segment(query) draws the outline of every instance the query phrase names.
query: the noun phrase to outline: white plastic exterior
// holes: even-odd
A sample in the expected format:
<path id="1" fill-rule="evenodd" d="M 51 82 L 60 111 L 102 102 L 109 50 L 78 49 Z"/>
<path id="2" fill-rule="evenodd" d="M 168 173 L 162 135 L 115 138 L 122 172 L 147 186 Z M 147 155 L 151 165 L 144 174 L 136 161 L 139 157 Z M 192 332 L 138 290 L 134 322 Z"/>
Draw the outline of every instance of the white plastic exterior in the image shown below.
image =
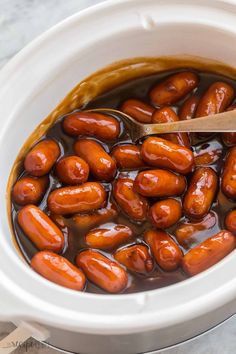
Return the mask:
<path id="1" fill-rule="evenodd" d="M 32 271 L 22 260 L 16 251 L 12 242 L 7 219 L 5 197 L 7 179 L 16 156 L 23 143 L 33 130 L 40 122 L 78 82 L 90 74 L 112 62 L 130 57 L 187 54 L 218 60 L 233 66 L 236 60 L 236 1 L 228 0 L 119 0 L 105 2 L 69 18 L 47 32 L 21 51 L 0 73 L 0 198 L 0 319 L 35 321 L 53 328 L 86 334 L 107 335 L 131 335 L 137 333 L 160 333 L 158 347 L 169 345 L 191 337 L 209 328 L 234 313 L 236 309 L 236 253 L 232 252 L 229 256 L 207 271 L 184 282 L 161 289 L 138 294 L 105 296 L 74 292 L 58 286 L 45 280 Z M 149 341 L 140 343 L 141 351 L 157 348 L 150 334 Z M 171 333 L 171 338 L 167 338 L 161 333 Z M 97 349 L 96 354 L 101 352 Z"/>

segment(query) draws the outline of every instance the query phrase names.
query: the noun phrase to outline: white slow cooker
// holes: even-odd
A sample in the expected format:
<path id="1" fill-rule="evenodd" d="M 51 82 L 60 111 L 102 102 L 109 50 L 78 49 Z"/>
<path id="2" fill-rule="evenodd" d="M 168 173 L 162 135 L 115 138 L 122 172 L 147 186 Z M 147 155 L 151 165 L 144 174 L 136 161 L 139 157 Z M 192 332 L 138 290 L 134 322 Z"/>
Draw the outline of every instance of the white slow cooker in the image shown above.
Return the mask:
<path id="1" fill-rule="evenodd" d="M 20 52 L 0 73 L 0 194 L 1 198 L 0 211 L 0 319 L 10 321 L 21 327 L 8 340 L 15 337 L 25 339 L 30 335 L 63 350 L 86 354 L 133 354 L 152 351 L 170 346 L 188 339 L 206 331 L 236 312 L 236 253 L 233 252 L 216 265 L 199 275 L 174 285 L 151 291 L 125 295 L 102 295 L 74 292 L 47 281 L 30 269 L 16 250 L 9 227 L 6 206 L 6 187 L 11 168 L 21 146 L 34 129 L 77 83 L 95 71 L 113 62 L 126 58 L 188 54 L 217 60 L 235 67 L 236 57 L 236 0 L 113 0 L 98 5 L 74 15 L 48 31 Z"/>

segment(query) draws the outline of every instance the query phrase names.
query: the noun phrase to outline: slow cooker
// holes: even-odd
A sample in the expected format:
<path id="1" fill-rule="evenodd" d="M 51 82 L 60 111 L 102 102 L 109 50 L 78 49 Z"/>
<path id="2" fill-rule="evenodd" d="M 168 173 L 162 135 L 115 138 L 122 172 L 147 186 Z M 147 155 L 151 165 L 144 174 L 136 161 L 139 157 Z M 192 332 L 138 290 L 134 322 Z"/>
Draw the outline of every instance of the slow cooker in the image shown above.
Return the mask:
<path id="1" fill-rule="evenodd" d="M 17 250 L 9 226 L 6 189 L 11 168 L 20 149 L 26 139 L 39 124 L 57 105 L 76 84 L 94 72 L 114 62 L 129 58 L 187 55 L 215 60 L 231 66 L 235 66 L 236 50 L 236 2 L 232 0 L 114 0 L 105 2 L 76 14 L 51 29 L 30 44 L 5 66 L 0 75 L 0 155 L 1 167 L 0 190 L 1 199 L 0 212 L 0 319 L 14 322 L 18 327 L 8 340 L 15 338 L 22 340 L 32 336 L 57 348 L 75 353 L 92 354 L 132 354 L 157 350 L 179 343 L 202 333 L 213 327 L 236 312 L 236 255 L 235 251 L 210 269 L 194 277 L 177 284 L 151 291 L 124 295 L 106 295 L 78 293 L 49 282 L 31 270 Z M 13 350 L 8 348 L 3 353 Z"/>

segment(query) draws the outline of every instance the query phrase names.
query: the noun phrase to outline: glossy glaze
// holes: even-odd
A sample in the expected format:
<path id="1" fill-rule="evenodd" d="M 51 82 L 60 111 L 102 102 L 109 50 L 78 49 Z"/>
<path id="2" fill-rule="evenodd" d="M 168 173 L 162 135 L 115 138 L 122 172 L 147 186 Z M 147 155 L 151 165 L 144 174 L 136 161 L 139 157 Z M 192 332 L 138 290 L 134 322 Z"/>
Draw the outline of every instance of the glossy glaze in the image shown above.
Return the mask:
<path id="1" fill-rule="evenodd" d="M 161 197 L 176 196 L 181 195 L 184 191 L 186 187 L 186 182 L 185 178 L 181 175 L 177 175 L 170 171 L 158 169 L 154 169 L 152 170 L 146 170 L 139 173 L 136 177 L 134 183 L 134 189 L 140 194 L 147 197 Z"/>
<path id="2" fill-rule="evenodd" d="M 60 154 L 60 148 L 58 144 L 55 140 L 47 139 L 49 140 L 44 140 L 36 144 L 32 149 L 27 155 L 24 161 L 24 166 L 26 171 L 30 174 L 34 176 L 42 176 L 48 174 L 52 168 Z"/>
<path id="3" fill-rule="evenodd" d="M 74 150 L 76 154 L 87 162 L 89 166 L 91 172 L 96 179 L 100 181 L 104 181 L 108 182 L 112 180 L 116 173 L 116 164 L 115 162 L 104 149 L 102 145 L 95 141 L 91 139 L 79 139 L 74 145 Z"/>
<path id="4" fill-rule="evenodd" d="M 211 266 L 215 264 L 223 258 L 235 248 L 236 244 L 236 240 L 232 233 L 226 230 L 219 231 L 220 232 L 204 241 L 192 249 L 184 256 L 183 263 L 183 268 L 187 274 L 191 275 L 195 275 L 207 269 Z"/>
<path id="5" fill-rule="evenodd" d="M 150 254 L 149 250 L 147 246 L 142 244 L 138 244 L 140 245 L 135 245 L 127 247 L 125 247 L 115 252 L 114 257 L 119 263 L 123 265 L 130 271 L 137 273 L 145 274 L 150 272 L 153 270 L 154 264 L 153 260 Z"/>
<path id="6" fill-rule="evenodd" d="M 50 170 L 49 175 L 49 184 L 44 196 L 38 205 L 54 222 L 63 234 L 65 241 L 65 245 L 61 254 L 74 265 L 77 254 L 88 248 L 85 242 L 85 235 L 93 228 L 107 228 L 104 224 L 109 223 L 109 227 L 115 224 L 125 225 L 131 229 L 134 236 L 131 240 L 115 249 L 97 251 L 108 259 L 114 260 L 115 253 L 127 248 L 141 245 L 147 248 L 154 264 L 153 270 L 144 274 L 127 269 L 128 281 L 121 292 L 129 293 L 154 289 L 169 285 L 186 279 L 189 275 L 183 271 L 181 264 L 174 271 L 165 271 L 159 266 L 144 239 L 144 234 L 153 227 L 149 218 L 149 213 L 147 208 L 147 216 L 141 220 L 136 220 L 126 213 L 123 207 L 118 204 L 114 198 L 113 189 L 118 178 L 135 180 L 139 172 L 157 168 L 148 165 L 132 168 L 117 166 L 116 174 L 111 182 L 100 181 L 106 192 L 104 204 L 99 209 L 88 210 L 82 213 L 68 214 L 63 215 L 50 212 L 47 203 L 48 195 L 56 189 L 65 186 L 57 176 L 55 167 L 59 158 L 75 155 L 74 147 L 77 137 L 66 134 L 62 125 L 65 117 L 61 117 L 47 132 L 43 139 L 53 140 L 58 142 L 61 154 Z M 194 160 L 198 155 L 202 166 L 211 167 L 219 176 L 218 191 L 215 195 L 210 212 L 201 220 L 191 221 L 184 214 L 178 222 L 166 230 L 173 241 L 178 243 L 178 232 L 182 225 L 188 225 L 186 242 L 178 244 L 184 254 L 192 248 L 220 231 L 225 224 L 225 217 L 235 206 L 234 201 L 223 194 L 220 185 L 225 157 L 228 151 L 228 146 L 224 145 L 223 136 L 217 135 L 202 138 L 195 134 L 190 134 L 191 148 L 194 154 Z M 94 108 L 105 107 L 119 109 L 125 101 L 132 99 L 138 100 L 140 105 L 144 103 L 153 109 L 149 94 L 153 87 L 173 74 L 177 73 L 182 70 L 173 70 L 129 81 L 129 82 L 113 89 L 94 100 L 82 108 Z M 222 76 L 208 73 L 197 73 L 199 84 L 185 96 L 169 107 L 181 118 L 188 100 L 198 101 L 214 82 L 221 81 L 225 82 L 236 89 L 235 82 Z M 17 241 L 26 259 L 29 263 L 38 250 L 21 228 L 17 221 L 17 214 L 21 207 L 12 200 L 12 217 Z M 93 140 L 103 147 L 104 151 L 109 154 L 121 145 L 133 145 L 119 118 L 115 116 L 120 126 L 120 133 L 119 138 L 112 141 L 94 137 L 81 136 L 77 138 Z M 192 172 L 180 177 L 182 181 L 180 191 L 173 197 L 180 202 L 183 198 L 186 184 L 189 185 L 192 176 Z M 85 291 L 106 294 L 107 291 L 98 286 L 87 278 Z M 160 197 L 151 196 L 147 197 L 150 207 L 167 196 Z M 23 160 L 18 173 L 18 179 L 28 176 L 24 168 Z M 196 108 L 196 104 L 185 114 L 185 119 L 192 117 Z M 161 188 L 168 192 L 170 185 L 168 177 Z M 98 181 L 96 177 L 90 172 L 88 182 Z M 137 150 L 141 148 L 142 140 L 136 144 Z M 172 171 L 165 170 L 164 172 L 171 173 L 176 176 L 180 175 Z M 123 158 L 123 164 L 129 159 Z M 160 110 L 159 105 L 154 108 Z M 138 251 L 138 255 L 143 253 Z"/>
<path id="7" fill-rule="evenodd" d="M 13 188 L 12 195 L 12 197 L 15 202 L 16 203 L 20 205 L 34 204 L 36 205 L 40 202 L 44 195 L 49 184 L 49 180 L 48 176 L 44 176 L 39 178 L 29 177 L 31 176 L 25 176 L 18 180 L 15 184 Z"/>
<path id="8" fill-rule="evenodd" d="M 86 250 L 79 253 L 79 254 L 76 258 L 76 264 L 81 267 L 85 274 L 88 279 L 100 287 L 108 292 L 113 293 L 118 293 L 122 291 L 127 285 L 128 281 L 128 276 L 125 270 L 117 263 L 109 259 L 103 255 L 98 252 L 91 250 Z"/>
<path id="9" fill-rule="evenodd" d="M 149 213 L 152 224 L 157 228 L 162 229 L 166 229 L 172 226 L 178 222 L 182 215 L 182 206 L 180 202 L 174 199 L 170 198 L 168 199 L 162 200 L 155 203 L 152 206 Z"/>
<path id="10" fill-rule="evenodd" d="M 214 199 L 216 192 L 217 188 L 218 178 L 214 170 L 208 167 L 201 167 L 196 169 L 192 177 L 188 188 L 184 198 L 183 207 L 185 213 L 189 218 L 194 219 L 201 219 L 207 214 L 210 209 Z"/>
<path id="11" fill-rule="evenodd" d="M 86 212 L 95 210 L 102 207 L 106 202 L 106 193 L 103 186 L 99 183 L 95 182 L 87 182 L 80 186 L 73 186 L 63 187 L 55 190 L 49 194 L 48 201 L 48 208 L 52 213 L 64 215 L 82 212 Z"/>
<path id="12" fill-rule="evenodd" d="M 56 252 L 61 252 L 65 244 L 64 236 L 60 230 L 46 214 L 37 207 L 33 205 L 27 205 L 20 210 L 17 217 L 19 225 L 30 240 L 36 245 L 38 249 L 43 250 L 47 249 Z"/>
<path id="13" fill-rule="evenodd" d="M 34 256 L 31 261 L 31 267 L 38 273 L 47 279 L 59 285 L 75 290 L 80 291 L 84 289 L 85 285 L 86 279 L 83 272 L 65 258 L 52 252 L 48 251 L 41 251 Z"/>
<path id="14" fill-rule="evenodd" d="M 88 180 L 89 172 L 89 167 L 87 163 L 82 159 L 76 156 L 69 156 L 61 159 L 60 159 L 56 165 L 56 173 L 59 179 L 63 184 L 74 185 L 81 184 L 87 181 Z"/>
<path id="15" fill-rule="evenodd" d="M 151 101 L 156 105 L 160 106 L 167 105 L 175 103 L 184 97 L 196 87 L 198 83 L 198 77 L 195 73 L 186 71 L 169 76 L 167 79 L 158 84 L 151 90 L 150 95 Z"/>
<path id="16" fill-rule="evenodd" d="M 141 150 L 141 155 L 146 164 L 152 166 L 171 170 L 178 173 L 185 174 L 190 173 L 193 169 L 194 165 L 194 161 L 193 154 L 191 150 L 161 138 L 155 137 L 149 137 L 143 142 Z"/>
<path id="17" fill-rule="evenodd" d="M 149 245 L 157 263 L 158 263 L 160 267 L 166 271 L 172 271 L 178 268 L 182 260 L 182 252 L 178 245 L 174 241 L 165 231 L 161 230 L 150 230 L 145 233 L 144 238 L 148 245 Z"/>
<path id="18" fill-rule="evenodd" d="M 88 247 L 95 248 L 103 250 L 107 250 L 112 249 L 130 241 L 132 237 L 133 234 L 131 229 L 127 226 L 123 225 L 109 225 L 108 223 L 107 228 L 99 228 L 90 230 L 85 236 L 85 243 L 86 243 Z"/>
<path id="19" fill-rule="evenodd" d="M 114 118 L 101 113 L 85 112 L 76 112 L 70 114 L 65 117 L 63 124 L 63 128 L 66 133 L 72 136 L 87 135 L 95 137 L 102 140 L 106 140 L 110 141 L 114 140 L 118 138 L 120 133 L 120 126 L 118 121 Z"/>
<path id="20" fill-rule="evenodd" d="M 148 203 L 146 199 L 134 191 L 133 187 L 134 183 L 132 179 L 126 178 L 120 178 L 114 183 L 113 194 L 114 198 L 118 204 L 126 214 L 134 220 L 143 221 L 146 219 L 148 210 Z"/>

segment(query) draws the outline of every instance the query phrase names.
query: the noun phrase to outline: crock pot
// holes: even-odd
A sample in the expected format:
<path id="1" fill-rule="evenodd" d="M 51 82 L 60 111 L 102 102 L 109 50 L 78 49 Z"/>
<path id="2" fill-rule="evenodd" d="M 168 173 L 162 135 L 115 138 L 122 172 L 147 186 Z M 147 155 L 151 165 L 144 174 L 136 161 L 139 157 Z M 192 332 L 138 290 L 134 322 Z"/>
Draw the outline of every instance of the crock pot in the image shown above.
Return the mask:
<path id="1" fill-rule="evenodd" d="M 86 354 L 128 354 L 152 351 L 170 346 L 188 339 L 206 331 L 236 312 L 236 253 L 233 252 L 223 260 L 205 272 L 183 282 L 157 290 L 125 295 L 103 295 L 75 292 L 48 282 L 30 269 L 16 250 L 10 231 L 6 207 L 6 187 L 11 168 L 22 145 L 29 135 L 75 85 L 87 76 L 113 62 L 127 58 L 135 57 L 164 56 L 186 54 L 214 59 L 234 67 L 236 58 L 236 2 L 232 0 L 119 0 L 105 2 L 74 15 L 48 31 L 29 45 L 5 66 L 0 75 L 0 160 L 1 167 L 0 190 L 1 201 L 0 210 L 0 319 L 10 321 L 20 326 L 17 333 L 25 339 L 30 334 L 40 340 L 44 340 L 51 345 L 67 351 Z"/>

